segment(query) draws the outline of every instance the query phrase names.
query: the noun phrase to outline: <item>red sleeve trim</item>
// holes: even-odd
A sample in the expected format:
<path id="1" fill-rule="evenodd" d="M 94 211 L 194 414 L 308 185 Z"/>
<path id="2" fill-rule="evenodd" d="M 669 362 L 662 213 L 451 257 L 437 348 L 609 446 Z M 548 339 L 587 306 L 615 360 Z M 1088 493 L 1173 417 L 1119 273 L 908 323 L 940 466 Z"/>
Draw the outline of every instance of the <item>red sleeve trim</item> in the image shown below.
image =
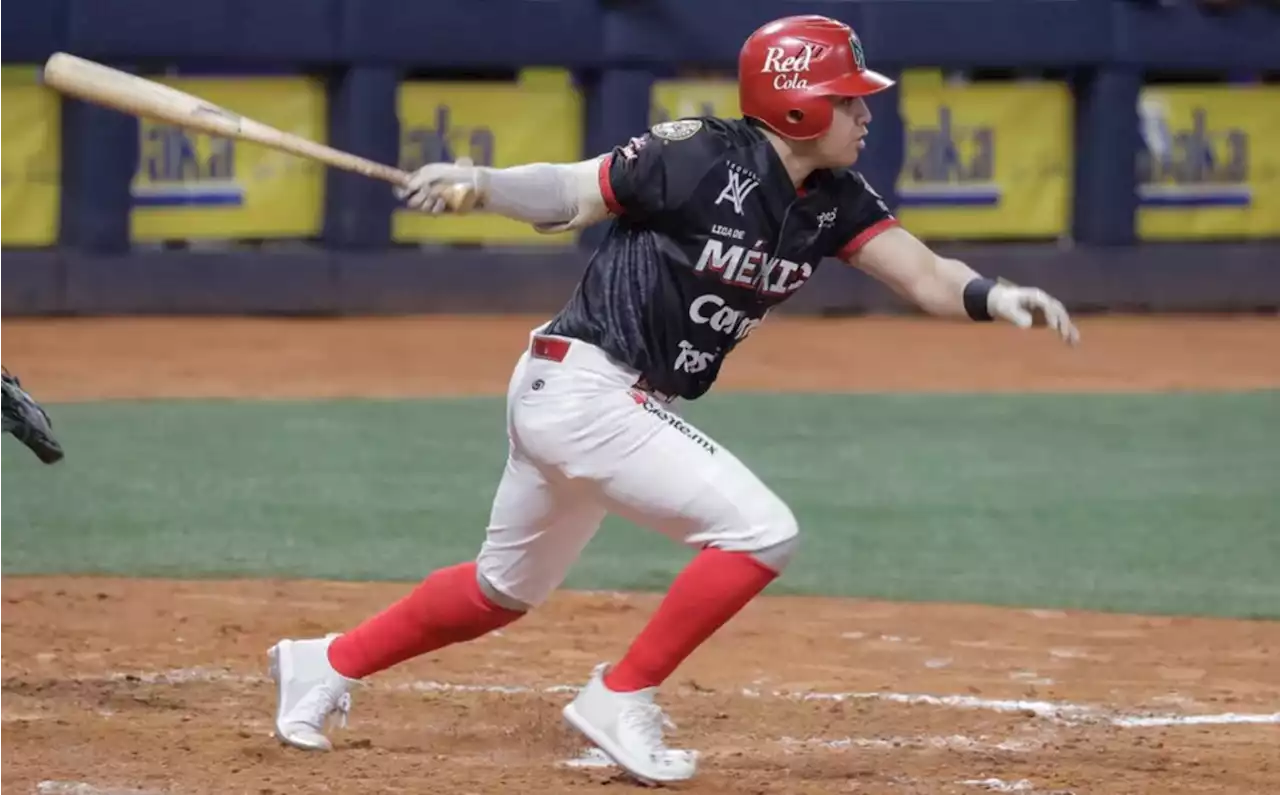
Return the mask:
<path id="1" fill-rule="evenodd" d="M 866 228 L 847 243 L 839 250 L 838 255 L 840 259 L 848 259 L 858 252 L 869 241 L 889 229 L 899 226 L 899 220 L 892 218 L 886 218 Z"/>
<path id="2" fill-rule="evenodd" d="M 609 212 L 616 216 L 622 215 L 625 211 L 617 199 L 611 183 L 610 172 L 613 160 L 612 154 L 602 159 L 598 173 L 598 182 L 601 195 Z"/>

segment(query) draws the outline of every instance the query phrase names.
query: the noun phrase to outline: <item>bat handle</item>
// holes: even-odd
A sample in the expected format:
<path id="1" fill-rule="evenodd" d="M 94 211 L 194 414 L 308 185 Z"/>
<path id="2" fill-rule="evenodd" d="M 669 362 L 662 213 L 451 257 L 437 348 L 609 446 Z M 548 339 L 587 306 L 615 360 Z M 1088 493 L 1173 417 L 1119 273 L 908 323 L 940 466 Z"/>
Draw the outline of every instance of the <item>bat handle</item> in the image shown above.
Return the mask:
<path id="1" fill-rule="evenodd" d="M 476 208 L 479 197 L 477 186 L 473 184 L 457 183 L 444 188 L 441 194 L 448 208 L 451 212 L 460 214 L 469 212 Z M 407 187 L 412 174 L 396 169 L 388 169 L 397 172 L 388 180 L 401 187 Z M 470 165 L 470 160 L 458 160 L 459 164 Z"/>

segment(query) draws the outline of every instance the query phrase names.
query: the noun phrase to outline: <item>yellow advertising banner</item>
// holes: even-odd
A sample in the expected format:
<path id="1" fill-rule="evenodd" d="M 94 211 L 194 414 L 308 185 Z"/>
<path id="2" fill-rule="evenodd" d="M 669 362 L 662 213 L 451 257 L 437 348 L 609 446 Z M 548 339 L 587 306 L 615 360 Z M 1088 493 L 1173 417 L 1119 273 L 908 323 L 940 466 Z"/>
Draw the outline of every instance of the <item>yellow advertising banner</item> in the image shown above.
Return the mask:
<path id="1" fill-rule="evenodd" d="M 902 82 L 901 109 L 905 130 L 904 162 L 898 183 L 899 216 L 906 227 L 924 238 L 972 239 L 977 238 L 1007 239 L 1057 237 L 1069 229 L 1072 181 L 1073 125 L 1071 96 L 1065 84 L 1017 82 L 950 84 L 929 76 L 906 73 Z"/>
<path id="2" fill-rule="evenodd" d="M 412 81 L 401 84 L 398 101 L 401 136 L 400 167 L 412 171 L 428 163 L 450 161 L 469 156 L 477 165 L 507 167 L 536 162 L 574 162 L 583 159 L 583 113 L 580 93 L 573 85 L 566 69 L 528 70 L 517 83 L 445 82 Z M 454 216 L 433 216 L 400 207 L 393 216 L 393 239 L 399 242 L 568 245 L 577 240 L 574 234 L 542 234 L 527 224 L 488 213 Z"/>
<path id="3" fill-rule="evenodd" d="M 735 118 L 741 115 L 739 103 L 737 82 L 731 80 L 709 79 L 694 80 L 667 80 L 655 81 L 651 91 L 650 123 L 654 124 L 675 119 L 699 116 L 713 116 L 723 118 Z"/>
<path id="4" fill-rule="evenodd" d="M 1216 86 L 1186 85 L 1146 87 L 1139 100 L 1139 114 L 1142 136 L 1138 170 L 1138 237 L 1145 240 L 1197 240 L 1280 236 L 1280 98 L 1280 89 L 1272 86 Z"/>
<path id="5" fill-rule="evenodd" d="M 60 139 L 60 98 L 55 92 L 38 84 L 35 70 L 5 66 L 3 70 L 3 105 L 0 135 L 0 159 L 2 163 L 2 190 L 0 194 L 0 237 L 5 247 L 41 247 L 55 244 L 59 229 L 61 162 Z"/>
<path id="6" fill-rule="evenodd" d="M 187 130 L 143 119 L 139 131 L 139 163 L 132 186 L 131 230 L 134 241 L 308 237 L 320 234 L 323 217 L 324 167 L 313 161 L 253 144 Z M 326 142 L 326 94 L 322 81 L 299 77 L 245 78 L 160 78 L 162 82 L 272 126 L 321 142 Z"/>

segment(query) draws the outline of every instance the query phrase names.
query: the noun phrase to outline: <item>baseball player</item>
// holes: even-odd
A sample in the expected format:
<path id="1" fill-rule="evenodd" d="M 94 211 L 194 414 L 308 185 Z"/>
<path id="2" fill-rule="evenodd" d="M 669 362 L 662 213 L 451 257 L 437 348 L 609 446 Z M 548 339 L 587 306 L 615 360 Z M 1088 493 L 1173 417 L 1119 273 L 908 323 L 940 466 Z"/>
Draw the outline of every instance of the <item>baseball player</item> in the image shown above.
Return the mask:
<path id="1" fill-rule="evenodd" d="M 681 781 L 695 774 L 696 753 L 665 747 L 657 690 L 679 665 L 784 570 L 797 548 L 797 520 L 786 504 L 729 450 L 677 414 L 673 402 L 699 398 L 712 386 L 726 357 L 777 306 L 802 287 L 825 258 L 837 258 L 874 276 L 933 315 L 1047 326 L 1071 344 L 1078 334 L 1062 305 L 1043 291 L 994 282 L 958 261 L 938 256 L 900 225 L 874 190 L 852 167 L 863 149 L 871 117 L 862 97 L 889 88 L 893 81 L 867 68 L 861 43 L 848 25 L 818 15 L 774 20 L 751 34 L 740 51 L 739 71 L 741 119 L 689 118 L 664 122 L 597 158 L 573 164 L 533 164 L 501 169 L 442 163 L 423 166 L 399 197 L 427 214 L 448 212 L 445 197 L 460 184 L 475 189 L 478 209 L 527 222 L 546 232 L 578 229 L 610 218 L 613 222 L 564 309 L 532 333 L 510 379 L 506 414 L 509 454 L 477 559 L 435 571 L 401 600 L 341 635 L 279 642 L 268 654 L 278 689 L 275 732 L 285 744 L 327 751 L 326 722 L 335 713 L 345 721 L 353 683 L 416 656 L 478 637 L 515 621 L 549 597 L 610 511 L 697 551 L 621 660 L 597 666 L 563 714 L 568 723 L 636 778 L 649 783 Z"/>

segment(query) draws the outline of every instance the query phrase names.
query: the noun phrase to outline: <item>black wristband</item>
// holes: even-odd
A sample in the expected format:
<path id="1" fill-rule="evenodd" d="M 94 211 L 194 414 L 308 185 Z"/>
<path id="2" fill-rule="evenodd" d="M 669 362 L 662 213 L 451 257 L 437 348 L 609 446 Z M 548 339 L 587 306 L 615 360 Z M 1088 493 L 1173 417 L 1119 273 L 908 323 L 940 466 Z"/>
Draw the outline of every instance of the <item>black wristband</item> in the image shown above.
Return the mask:
<path id="1" fill-rule="evenodd" d="M 983 322 L 994 320 L 988 309 L 988 295 L 992 288 L 996 286 L 997 282 L 993 280 L 984 278 L 974 278 L 966 284 L 963 290 L 963 303 L 967 314 L 972 320 Z"/>

